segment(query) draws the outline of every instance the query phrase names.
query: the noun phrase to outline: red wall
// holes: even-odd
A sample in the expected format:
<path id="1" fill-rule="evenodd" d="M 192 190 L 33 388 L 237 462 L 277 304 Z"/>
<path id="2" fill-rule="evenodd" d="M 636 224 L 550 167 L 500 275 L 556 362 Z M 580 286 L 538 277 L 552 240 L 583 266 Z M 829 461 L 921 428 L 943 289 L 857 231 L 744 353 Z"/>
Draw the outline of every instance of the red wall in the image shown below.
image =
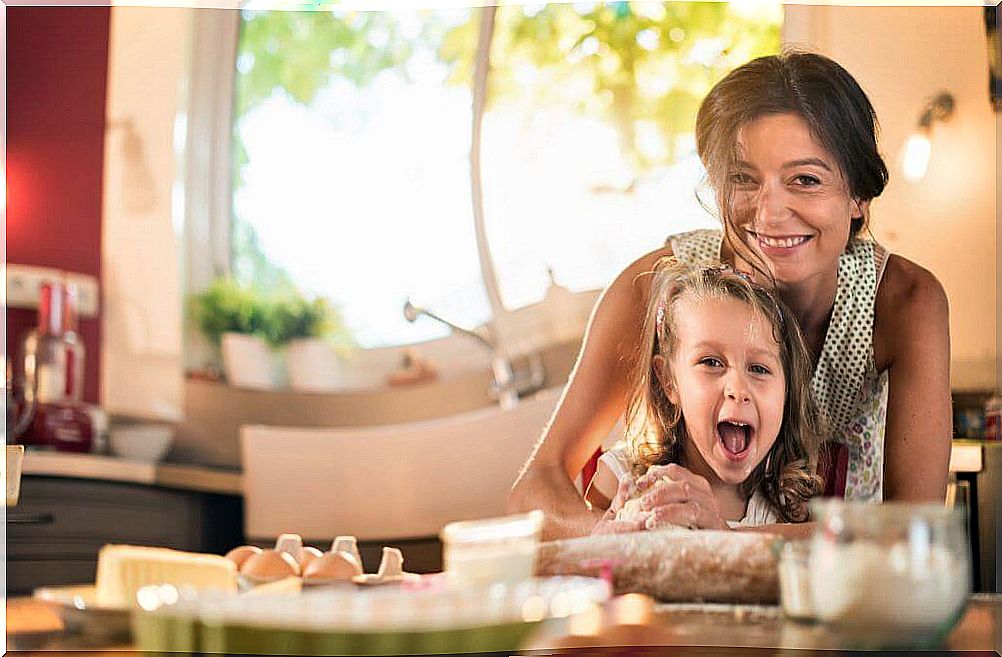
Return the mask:
<path id="1" fill-rule="evenodd" d="M 7 181 L 8 191 L 6 232 L 7 262 L 59 268 L 101 277 L 101 210 L 110 9 L 106 7 L 6 7 L 7 67 Z M 87 349 L 84 393 L 85 401 L 98 402 L 99 378 L 100 317 L 81 319 L 81 333 Z M 7 309 L 7 352 L 19 358 L 22 334 L 36 323 L 36 311 Z"/>

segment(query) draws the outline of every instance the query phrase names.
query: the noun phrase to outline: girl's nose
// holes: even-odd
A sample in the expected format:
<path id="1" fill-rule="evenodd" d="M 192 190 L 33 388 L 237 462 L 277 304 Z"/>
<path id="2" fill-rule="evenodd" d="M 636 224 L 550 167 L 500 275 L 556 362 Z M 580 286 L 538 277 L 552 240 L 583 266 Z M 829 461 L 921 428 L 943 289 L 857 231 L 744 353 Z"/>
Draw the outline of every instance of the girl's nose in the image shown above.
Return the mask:
<path id="1" fill-rule="evenodd" d="M 750 393 L 747 386 L 745 386 L 743 380 L 739 377 L 733 377 L 727 385 L 725 389 L 725 394 L 727 398 L 741 404 L 746 404 L 750 402 Z"/>

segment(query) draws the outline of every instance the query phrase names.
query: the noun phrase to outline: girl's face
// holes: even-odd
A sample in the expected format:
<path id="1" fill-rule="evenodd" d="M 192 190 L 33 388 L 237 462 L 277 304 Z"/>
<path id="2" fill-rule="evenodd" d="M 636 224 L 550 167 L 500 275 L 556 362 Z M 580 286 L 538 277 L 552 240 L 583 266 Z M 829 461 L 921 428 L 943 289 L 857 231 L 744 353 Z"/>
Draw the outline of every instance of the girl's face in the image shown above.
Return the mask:
<path id="1" fill-rule="evenodd" d="M 774 339 L 770 322 L 743 301 L 730 297 L 695 300 L 687 296 L 677 300 L 674 307 L 676 348 L 669 365 L 661 355 L 655 356 L 655 366 L 669 399 L 681 409 L 689 435 L 683 448 L 686 467 L 710 481 L 735 486 L 745 481 L 766 456 L 776 440 L 782 424 L 786 387 L 779 346 Z"/>
<path id="2" fill-rule="evenodd" d="M 744 232 L 745 241 L 768 263 L 777 281 L 789 284 L 800 283 L 820 274 L 837 272 L 839 257 L 848 242 L 852 217 L 862 216 L 869 202 L 859 203 L 852 199 L 836 159 L 814 139 L 807 124 L 799 115 L 779 114 L 761 117 L 743 126 L 738 133 L 738 168 L 730 174 L 734 188 L 733 213 L 737 229 Z"/>

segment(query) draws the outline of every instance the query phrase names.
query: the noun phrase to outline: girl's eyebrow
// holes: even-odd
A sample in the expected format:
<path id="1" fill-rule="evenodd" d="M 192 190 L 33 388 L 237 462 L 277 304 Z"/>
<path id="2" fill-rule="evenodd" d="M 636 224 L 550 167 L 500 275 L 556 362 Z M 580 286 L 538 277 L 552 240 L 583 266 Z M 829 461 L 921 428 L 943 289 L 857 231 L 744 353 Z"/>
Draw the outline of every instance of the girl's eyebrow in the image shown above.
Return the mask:
<path id="1" fill-rule="evenodd" d="M 749 354 L 751 357 L 758 358 L 766 357 L 777 362 L 781 360 L 778 354 L 767 348 L 760 347 L 758 348 L 753 348 L 749 350 Z"/>
<path id="2" fill-rule="evenodd" d="M 692 350 L 697 351 L 708 349 L 717 351 L 721 350 L 721 346 L 718 342 L 711 340 L 702 340 L 694 345 L 693 344 Z"/>

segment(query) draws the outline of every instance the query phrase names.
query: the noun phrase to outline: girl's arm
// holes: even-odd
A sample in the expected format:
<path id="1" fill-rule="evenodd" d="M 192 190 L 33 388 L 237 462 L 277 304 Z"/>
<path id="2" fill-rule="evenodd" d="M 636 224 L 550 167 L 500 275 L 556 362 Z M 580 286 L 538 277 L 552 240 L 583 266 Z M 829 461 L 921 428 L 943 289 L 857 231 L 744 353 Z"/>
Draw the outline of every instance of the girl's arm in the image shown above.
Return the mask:
<path id="1" fill-rule="evenodd" d="M 900 257 L 891 255 L 877 298 L 874 345 L 879 367 L 886 366 L 889 378 L 888 402 L 884 446 L 884 499 L 899 501 L 944 501 L 952 434 L 952 413 L 950 379 L 949 309 L 946 295 L 941 284 L 931 273 Z"/>
<path id="2" fill-rule="evenodd" d="M 566 389 L 544 434 L 517 480 L 509 496 L 507 507 L 510 514 L 540 508 L 547 515 L 542 534 L 545 540 L 588 534 L 603 516 L 602 512 L 588 509 L 572 481 L 625 410 L 627 391 L 627 368 L 640 335 L 649 282 L 646 275 L 659 258 L 671 254 L 667 248 L 662 248 L 637 260 L 623 271 L 601 297 L 589 323 L 582 349 Z"/>

